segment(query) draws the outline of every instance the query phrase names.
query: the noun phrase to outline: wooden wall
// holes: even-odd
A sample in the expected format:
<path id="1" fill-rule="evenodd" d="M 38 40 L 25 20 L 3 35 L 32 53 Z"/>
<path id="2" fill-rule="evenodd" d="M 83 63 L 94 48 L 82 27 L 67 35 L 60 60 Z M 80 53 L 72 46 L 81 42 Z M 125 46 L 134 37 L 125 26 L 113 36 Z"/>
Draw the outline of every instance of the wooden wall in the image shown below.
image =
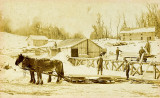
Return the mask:
<path id="1" fill-rule="evenodd" d="M 90 57 L 91 58 L 99 56 L 99 55 L 102 50 L 102 48 L 97 45 L 90 40 L 87 40 L 83 41 L 76 45 L 70 48 L 73 49 L 78 48 L 78 55 L 79 57 L 83 56 L 81 57 L 85 56 L 86 58 L 86 55 L 89 55 L 87 57 Z"/>
<path id="2" fill-rule="evenodd" d="M 89 41 L 88 48 L 89 51 L 88 52 L 89 57 L 95 57 L 99 56 L 102 51 L 102 48 L 98 46 L 94 43 L 91 41 Z"/>
<path id="3" fill-rule="evenodd" d="M 142 33 L 124 33 L 126 34 L 122 33 L 120 34 L 121 38 L 122 41 L 126 41 L 139 40 L 145 40 L 146 41 L 149 36 L 153 42 L 154 39 L 155 41 L 155 33 L 153 32 L 144 32 Z"/>
<path id="4" fill-rule="evenodd" d="M 33 45 L 36 46 L 42 46 L 48 43 L 48 41 L 46 40 L 33 40 Z"/>

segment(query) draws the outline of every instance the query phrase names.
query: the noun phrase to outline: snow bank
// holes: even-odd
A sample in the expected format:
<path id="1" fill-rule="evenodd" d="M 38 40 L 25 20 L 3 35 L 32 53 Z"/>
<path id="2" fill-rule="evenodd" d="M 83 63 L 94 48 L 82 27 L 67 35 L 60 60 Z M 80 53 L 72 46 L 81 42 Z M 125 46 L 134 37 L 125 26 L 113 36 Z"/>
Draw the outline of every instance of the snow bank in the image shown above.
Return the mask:
<path id="1" fill-rule="evenodd" d="M 0 53 L 2 54 L 13 55 L 18 53 L 21 52 L 22 48 L 27 46 L 27 41 L 25 41 L 26 37 L 12 34 L 4 32 L 0 32 L 0 36 L 1 34 L 0 39 L 0 45 L 1 45 L 0 49 Z"/>

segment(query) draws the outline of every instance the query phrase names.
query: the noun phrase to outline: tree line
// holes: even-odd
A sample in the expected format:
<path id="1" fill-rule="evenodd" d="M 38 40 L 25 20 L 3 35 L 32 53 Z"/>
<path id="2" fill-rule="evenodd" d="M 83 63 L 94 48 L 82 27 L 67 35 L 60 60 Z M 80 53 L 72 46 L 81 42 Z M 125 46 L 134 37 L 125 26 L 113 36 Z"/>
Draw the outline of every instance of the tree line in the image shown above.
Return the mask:
<path id="1" fill-rule="evenodd" d="M 160 9 L 158 9 L 158 4 L 148 4 L 146 5 L 147 11 L 148 12 L 142 12 L 142 13 L 139 18 L 138 16 L 134 17 L 136 18 L 136 27 L 130 27 L 128 26 L 126 21 L 126 17 L 124 13 L 118 16 L 117 19 L 117 24 L 115 24 L 115 26 L 117 30 L 116 29 L 116 39 L 120 39 L 120 37 L 119 32 L 125 30 L 130 30 L 138 28 L 151 27 L 155 27 L 155 30 L 156 36 L 160 38 Z M 93 31 L 90 36 L 91 39 L 95 39 L 110 38 L 115 38 L 115 37 L 113 37 L 111 33 L 113 32 L 112 29 L 111 25 L 112 21 L 110 19 L 110 24 L 107 25 L 110 25 L 108 29 L 107 26 L 104 26 L 104 20 L 103 22 L 102 17 L 99 12 L 97 15 L 97 19 L 96 24 L 92 26 L 93 30 Z"/>
<path id="2" fill-rule="evenodd" d="M 137 18 L 139 17 L 136 17 L 136 22 L 138 27 L 155 27 L 156 36 L 159 37 L 160 37 L 160 9 L 158 9 L 158 4 L 147 4 L 146 7 L 148 11 L 149 12 L 143 13 L 142 12 L 141 17 Z"/>
<path id="3" fill-rule="evenodd" d="M 2 17 L 2 14 L 0 10 L 0 31 L 3 31 L 15 34 L 27 36 L 32 35 L 42 35 L 46 36 L 51 39 L 61 39 L 80 38 L 85 38 L 85 37 L 82 32 L 79 32 L 75 33 L 72 35 L 63 28 L 57 27 L 58 26 L 47 25 L 47 26 L 45 25 L 36 17 L 33 19 L 32 24 L 27 23 L 26 25 L 15 30 L 12 30 L 10 27 L 10 20 L 6 18 Z M 126 21 L 125 14 L 122 14 L 117 17 L 117 25 L 115 25 L 117 30 L 116 31 L 116 36 L 113 36 L 112 33 L 113 33 L 112 28 L 111 26 L 113 21 L 111 19 L 108 25 L 110 26 L 106 26 L 105 27 L 104 22 L 102 19 L 102 15 L 99 13 L 98 12 L 97 17 L 96 24 L 92 25 L 93 32 L 92 30 L 90 37 L 91 39 L 114 38 L 120 39 L 119 32 L 125 30 L 130 30 L 135 28 L 131 27 L 128 26 Z M 139 16 L 141 17 L 135 16 L 136 22 L 136 28 L 150 27 L 155 27 L 156 31 L 156 36 L 159 37 L 160 37 L 160 9 L 158 9 L 158 4 L 147 4 L 146 7 L 148 11 L 146 12 L 141 12 L 143 13 Z"/>
<path id="4" fill-rule="evenodd" d="M 3 19 L 2 14 L 0 11 L 0 31 L 2 32 L 6 32 L 14 34 L 23 35 L 21 36 L 37 35 L 42 35 L 48 37 L 50 39 L 60 39 L 64 40 L 65 39 L 80 38 L 84 38 L 86 37 L 82 34 L 84 33 L 79 32 L 75 33 L 72 35 L 68 32 L 66 32 L 64 28 L 60 28 L 56 26 L 48 25 L 44 25 L 39 19 L 38 21 L 38 17 L 35 17 L 30 25 L 29 23 L 28 23 L 21 27 L 15 30 L 13 30 L 10 26 L 10 20 L 6 18 L 4 18 Z"/>

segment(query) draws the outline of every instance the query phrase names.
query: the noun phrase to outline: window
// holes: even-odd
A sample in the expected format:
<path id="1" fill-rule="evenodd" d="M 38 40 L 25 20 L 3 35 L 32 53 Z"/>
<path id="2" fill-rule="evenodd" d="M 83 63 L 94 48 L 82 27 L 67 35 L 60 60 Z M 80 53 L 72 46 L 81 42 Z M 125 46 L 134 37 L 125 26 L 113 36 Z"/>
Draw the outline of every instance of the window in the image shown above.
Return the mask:
<path id="1" fill-rule="evenodd" d="M 151 37 L 147 37 L 147 40 L 151 40 Z"/>

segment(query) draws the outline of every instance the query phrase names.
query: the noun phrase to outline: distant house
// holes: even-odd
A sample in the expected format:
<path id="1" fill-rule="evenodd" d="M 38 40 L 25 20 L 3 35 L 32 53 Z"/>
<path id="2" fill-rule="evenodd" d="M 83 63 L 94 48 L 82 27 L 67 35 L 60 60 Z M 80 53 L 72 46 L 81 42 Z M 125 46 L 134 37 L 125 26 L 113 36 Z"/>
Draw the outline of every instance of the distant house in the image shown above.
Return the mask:
<path id="1" fill-rule="evenodd" d="M 148 40 L 146 39 L 151 40 L 153 40 L 151 41 L 155 40 L 155 27 L 152 27 L 148 28 L 142 28 L 134 29 L 130 30 L 122 31 L 120 33 L 121 40 L 125 41 L 140 40 Z"/>
<path id="2" fill-rule="evenodd" d="M 34 35 L 30 35 L 26 40 L 28 41 L 28 46 L 42 46 L 48 43 L 48 38 L 45 36 Z"/>
<path id="3" fill-rule="evenodd" d="M 60 50 L 65 52 L 65 54 L 66 52 L 68 56 L 73 57 L 90 57 L 90 58 L 99 56 L 99 55 L 102 51 L 102 47 L 101 47 L 92 41 L 88 39 L 68 39 L 63 41 L 62 40 L 59 44 L 58 42 L 58 48 L 60 48 Z"/>

